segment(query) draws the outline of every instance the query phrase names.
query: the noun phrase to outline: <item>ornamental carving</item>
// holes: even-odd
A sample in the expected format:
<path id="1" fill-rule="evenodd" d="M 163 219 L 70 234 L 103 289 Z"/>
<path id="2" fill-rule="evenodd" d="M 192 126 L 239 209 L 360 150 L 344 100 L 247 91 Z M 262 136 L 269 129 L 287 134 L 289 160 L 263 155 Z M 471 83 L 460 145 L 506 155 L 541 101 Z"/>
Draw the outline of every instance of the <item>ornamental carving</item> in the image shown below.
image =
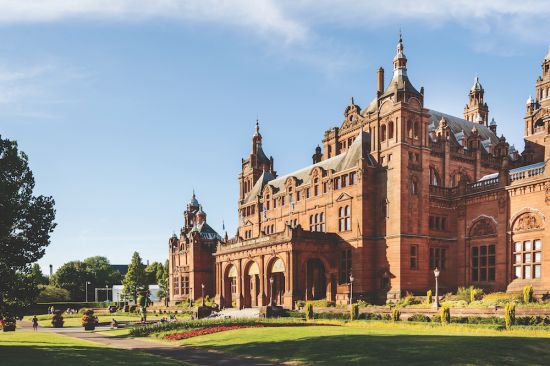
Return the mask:
<path id="1" fill-rule="evenodd" d="M 542 229 L 542 222 L 540 218 L 536 214 L 530 213 L 525 213 L 518 218 L 515 222 L 513 229 L 514 232 L 518 232 L 538 229 Z"/>
<path id="2" fill-rule="evenodd" d="M 475 223 L 473 225 L 470 231 L 470 237 L 479 236 L 495 235 L 496 233 L 495 227 L 493 222 L 487 218 L 481 218 Z"/>

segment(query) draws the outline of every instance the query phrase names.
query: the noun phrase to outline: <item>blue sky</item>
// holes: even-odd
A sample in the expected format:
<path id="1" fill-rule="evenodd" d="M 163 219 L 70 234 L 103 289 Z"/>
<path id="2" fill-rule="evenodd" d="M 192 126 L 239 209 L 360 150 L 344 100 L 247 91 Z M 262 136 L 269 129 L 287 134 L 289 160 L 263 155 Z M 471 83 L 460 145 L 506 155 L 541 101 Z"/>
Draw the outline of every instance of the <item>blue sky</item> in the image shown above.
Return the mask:
<path id="1" fill-rule="evenodd" d="M 135 249 L 150 261 L 166 259 L 168 237 L 182 225 L 182 212 L 194 189 L 208 216 L 207 221 L 220 232 L 223 219 L 231 237 L 237 228 L 237 180 L 241 159 L 249 154 L 256 117 L 258 113 L 266 152 L 274 157 L 276 170 L 283 174 L 307 165 L 325 130 L 342 122 L 342 115 L 351 95 L 363 107 L 375 96 L 376 69 L 383 65 L 388 79 L 400 27 L 403 31 L 409 76 L 416 87 L 425 86 L 427 107 L 461 116 L 474 76 L 479 75 L 491 113 L 503 134 L 521 150 L 525 99 L 534 92 L 534 83 L 550 42 L 549 1 L 363 1 L 279 1 L 261 0 L 211 1 L 80 0 L 45 0 L 33 5 L 31 1 L 0 0 L 0 135 L 18 141 L 20 148 L 29 154 L 38 193 L 55 196 L 58 226 L 41 264 L 43 268 L 94 255 L 105 255 L 114 263 L 127 263 Z"/>

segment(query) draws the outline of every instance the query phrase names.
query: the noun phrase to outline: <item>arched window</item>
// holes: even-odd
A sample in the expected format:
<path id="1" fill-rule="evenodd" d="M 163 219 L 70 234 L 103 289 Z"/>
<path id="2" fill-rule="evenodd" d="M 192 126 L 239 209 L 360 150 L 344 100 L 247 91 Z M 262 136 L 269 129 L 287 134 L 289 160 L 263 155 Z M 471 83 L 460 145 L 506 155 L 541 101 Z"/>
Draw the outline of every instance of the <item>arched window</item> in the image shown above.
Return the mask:
<path id="1" fill-rule="evenodd" d="M 314 180 L 314 196 L 317 196 L 319 193 L 319 180 L 320 179 L 316 178 Z"/>
<path id="2" fill-rule="evenodd" d="M 418 122 L 415 122 L 414 125 L 414 139 L 419 138 L 420 134 L 420 127 Z"/>
<path id="3" fill-rule="evenodd" d="M 411 121 L 407 121 L 407 137 L 409 138 L 413 138 L 413 130 Z"/>
<path id="4" fill-rule="evenodd" d="M 324 213 L 320 213 L 319 221 L 320 223 L 319 231 L 324 232 L 325 232 L 325 226 Z"/>
<path id="5" fill-rule="evenodd" d="M 380 141 L 382 142 L 386 140 L 386 127 L 387 126 L 383 125 L 381 127 L 381 136 Z"/>
<path id="6" fill-rule="evenodd" d="M 412 178 L 411 181 L 411 194 L 413 195 L 417 195 L 418 193 L 418 184 L 416 178 Z"/>
<path id="7" fill-rule="evenodd" d="M 430 185 L 436 186 L 440 186 L 441 185 L 441 181 L 438 173 L 436 169 L 432 167 L 430 167 Z"/>
<path id="8" fill-rule="evenodd" d="M 388 137 L 389 139 L 393 139 L 394 137 L 394 124 L 393 122 L 389 122 L 388 129 Z"/>

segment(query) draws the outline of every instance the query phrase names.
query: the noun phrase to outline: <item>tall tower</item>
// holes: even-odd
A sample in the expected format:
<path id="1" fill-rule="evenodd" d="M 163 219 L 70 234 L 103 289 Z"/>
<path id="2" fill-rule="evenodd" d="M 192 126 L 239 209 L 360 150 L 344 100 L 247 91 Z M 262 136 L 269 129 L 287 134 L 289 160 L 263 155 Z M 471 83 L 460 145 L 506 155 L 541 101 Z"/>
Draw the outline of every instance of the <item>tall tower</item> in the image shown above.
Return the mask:
<path id="1" fill-rule="evenodd" d="M 535 98 L 529 97 L 526 104 L 525 127 L 525 132 L 524 136 L 525 142 L 525 150 L 522 154 L 526 162 L 532 163 L 550 159 L 550 47 L 542 63 L 542 74 L 537 78 L 535 86 L 536 88 Z"/>
<path id="2" fill-rule="evenodd" d="M 479 81 L 479 77 L 475 76 L 474 83 L 471 88 L 469 94 L 469 100 L 468 104 L 464 107 L 464 118 L 469 121 L 474 122 L 488 126 L 488 122 L 489 110 L 487 103 L 484 102 L 484 89 Z"/>
<path id="3" fill-rule="evenodd" d="M 262 175 L 263 171 L 267 171 L 275 175 L 273 168 L 274 162 L 272 157 L 268 158 L 264 152 L 262 146 L 262 136 L 260 133 L 259 121 L 257 119 L 255 132 L 252 138 L 252 150 L 248 159 L 242 159 L 242 171 L 239 176 L 240 190 L 240 196 L 239 200 L 242 201 L 252 189 L 258 178 Z"/>

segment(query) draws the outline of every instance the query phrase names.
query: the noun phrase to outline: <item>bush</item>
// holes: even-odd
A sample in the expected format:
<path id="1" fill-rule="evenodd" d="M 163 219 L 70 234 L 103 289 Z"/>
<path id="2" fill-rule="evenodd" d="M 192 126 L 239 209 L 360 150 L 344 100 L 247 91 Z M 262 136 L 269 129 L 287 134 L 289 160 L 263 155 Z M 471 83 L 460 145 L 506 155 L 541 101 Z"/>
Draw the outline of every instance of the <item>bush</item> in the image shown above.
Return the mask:
<path id="1" fill-rule="evenodd" d="M 305 305 L 305 310 L 306 320 L 310 320 L 314 319 L 314 316 L 313 305 L 311 302 L 307 302 Z"/>
<path id="2" fill-rule="evenodd" d="M 65 302 L 70 300 L 70 294 L 68 290 L 60 288 L 50 285 L 38 285 L 39 293 L 36 301 L 40 303 L 45 302 Z"/>
<path id="3" fill-rule="evenodd" d="M 485 305 L 494 306 L 498 305 L 501 306 L 507 303 L 512 302 L 521 302 L 522 298 L 521 294 L 517 293 L 495 292 L 487 294 L 483 297 L 482 301 Z"/>
<path id="4" fill-rule="evenodd" d="M 547 316 L 544 317 L 540 316 L 526 316 L 522 317 L 518 317 L 514 320 L 516 325 L 535 326 L 545 326 L 550 325 L 550 318 Z"/>
<path id="5" fill-rule="evenodd" d="M 363 300 L 359 300 L 356 302 L 359 307 L 367 307 L 371 305 L 367 302 L 368 301 Z"/>
<path id="6" fill-rule="evenodd" d="M 411 305 L 420 304 L 421 304 L 422 301 L 419 299 L 415 297 L 410 293 L 407 293 L 406 295 L 397 302 L 397 305 L 401 307 L 406 307 Z"/>
<path id="7" fill-rule="evenodd" d="M 94 330 L 97 322 L 97 318 L 94 315 L 94 314 L 93 310 L 89 309 L 84 312 L 84 314 L 82 318 L 82 325 L 85 329 L 86 330 Z"/>
<path id="8" fill-rule="evenodd" d="M 311 300 L 307 302 L 311 303 L 314 307 L 334 307 L 336 303 L 325 300 Z"/>
<path id="9" fill-rule="evenodd" d="M 527 304 L 528 303 L 533 302 L 533 287 L 532 285 L 528 285 L 523 288 L 523 303 Z"/>
<path id="10" fill-rule="evenodd" d="M 315 319 L 336 320 L 349 320 L 350 318 L 350 314 L 346 312 L 324 312 L 322 313 L 318 313 L 314 314 Z"/>
<path id="11" fill-rule="evenodd" d="M 352 304 L 350 308 L 350 320 L 355 320 L 359 318 L 359 305 L 357 304 Z"/>
<path id="12" fill-rule="evenodd" d="M 359 319 L 370 320 L 382 320 L 383 318 L 383 316 L 379 314 L 373 313 L 362 313 L 359 315 Z"/>
<path id="13" fill-rule="evenodd" d="M 481 299 L 483 295 L 483 290 L 478 288 L 473 287 L 475 286 L 471 286 L 466 288 L 464 287 L 459 287 L 457 290 L 457 294 L 453 297 L 457 300 L 460 300 L 465 302 L 468 303 Z"/>
<path id="14" fill-rule="evenodd" d="M 444 305 L 443 305 L 440 310 L 439 312 L 440 320 L 442 324 L 449 324 L 451 320 L 450 313 L 450 309 L 448 306 Z"/>
<path id="15" fill-rule="evenodd" d="M 295 303 L 297 308 L 300 309 L 304 308 L 305 305 L 305 301 L 301 300 L 297 300 Z"/>
<path id="16" fill-rule="evenodd" d="M 51 321 L 52 327 L 57 328 L 62 328 L 64 324 L 64 322 L 61 310 L 55 310 Z"/>
<path id="17" fill-rule="evenodd" d="M 515 307 L 516 307 L 515 303 L 507 303 L 505 307 L 505 314 L 504 314 L 506 329 L 510 330 L 515 323 Z"/>
<path id="18" fill-rule="evenodd" d="M 414 314 L 408 318 L 408 321 L 417 322 L 429 322 L 431 321 L 429 316 L 421 314 Z"/>
<path id="19" fill-rule="evenodd" d="M 432 291 L 431 289 L 427 291 L 426 298 L 426 302 L 427 304 L 431 304 L 432 302 Z"/>
<path id="20" fill-rule="evenodd" d="M 459 308 L 467 307 L 468 305 L 468 303 L 466 301 L 462 300 L 450 300 L 442 303 L 442 305 L 445 305 L 452 308 L 456 308 L 461 307 Z"/>
<path id="21" fill-rule="evenodd" d="M 392 311 L 391 316 L 391 320 L 395 322 L 400 320 L 400 316 L 401 316 L 400 312 L 398 308 L 393 308 Z"/>

